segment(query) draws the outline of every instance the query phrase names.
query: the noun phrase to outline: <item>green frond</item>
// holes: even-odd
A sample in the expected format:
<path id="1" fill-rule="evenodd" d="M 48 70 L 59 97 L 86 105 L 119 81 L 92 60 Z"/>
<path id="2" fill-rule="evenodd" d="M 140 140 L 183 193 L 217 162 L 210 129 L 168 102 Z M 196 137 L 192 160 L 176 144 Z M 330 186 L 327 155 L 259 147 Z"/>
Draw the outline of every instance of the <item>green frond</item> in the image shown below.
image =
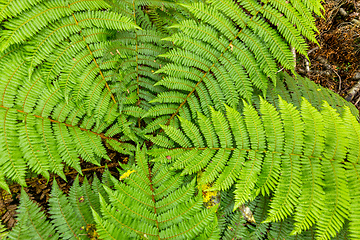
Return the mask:
<path id="1" fill-rule="evenodd" d="M 15 112 L 8 109 L 0 108 L 1 119 L 3 119 L 3 122 L 1 130 L 0 139 L 1 144 L 0 151 L 1 161 L 0 165 L 1 167 L 1 171 L 6 177 L 23 185 L 26 185 L 25 180 L 26 167 L 26 163 L 19 153 L 21 153 L 21 151 L 16 140 L 19 136 L 16 130 L 17 116 Z"/>
<path id="2" fill-rule="evenodd" d="M 354 161 L 351 163 L 353 163 L 357 164 L 359 161 L 360 153 L 359 149 L 360 133 L 359 129 L 358 122 L 355 117 L 351 112 L 349 108 L 346 108 L 343 114 L 343 117 L 346 127 L 351 134 L 347 135 L 348 141 L 347 147 L 348 149 L 348 157 L 349 161 Z"/>
<path id="3" fill-rule="evenodd" d="M 214 124 L 215 130 L 217 134 L 220 141 L 220 145 L 222 148 L 226 148 L 231 146 L 232 144 L 231 138 L 232 140 L 231 134 L 228 128 L 228 123 L 224 116 L 221 112 L 218 112 L 213 109 L 211 109 L 212 117 L 212 121 Z"/>
<path id="4" fill-rule="evenodd" d="M 63 168 L 63 162 L 81 172 L 79 156 L 86 161 L 99 165 L 99 158 L 108 158 L 104 147 L 100 139 L 109 139 L 101 134 L 108 128 L 115 124 L 119 115 L 117 103 L 107 82 L 109 77 L 113 75 L 119 57 L 115 56 L 102 62 L 103 53 L 109 44 L 108 41 L 115 31 L 139 28 L 130 19 L 110 10 L 106 1 L 26 1 L 22 7 L 17 0 L 10 0 L 0 6 L 6 19 L 1 22 L 1 47 L 3 52 L 0 59 L 0 68 L 3 73 L 0 79 L 0 105 L 3 118 L 1 157 L 0 164 L 4 177 L 25 186 L 25 174 L 28 170 L 41 175 L 48 179 L 52 171 L 65 179 Z M 140 117 L 144 112 L 128 106 L 123 112 Z"/>
<path id="5" fill-rule="evenodd" d="M 40 207 L 30 199 L 26 192 L 21 188 L 21 193 L 20 204 L 18 208 L 18 213 L 17 218 L 18 222 L 11 232 L 7 235 L 8 239 L 59 239 L 59 234 L 55 231 L 55 227 L 48 221 L 44 212 L 42 212 Z"/>
<path id="6" fill-rule="evenodd" d="M 279 221 L 284 219 L 294 211 L 294 207 L 297 203 L 300 192 L 300 186 L 302 185 L 301 178 L 301 163 L 300 158 L 302 153 L 302 149 L 304 144 L 303 139 L 303 135 L 304 125 L 300 117 L 300 114 L 293 105 L 287 103 L 279 97 L 279 103 L 281 110 L 281 116 L 284 128 L 285 142 L 283 151 L 287 155 L 281 156 L 282 160 L 281 167 L 282 168 L 281 175 L 272 203 L 270 205 L 271 209 L 267 221 Z"/>
<path id="7" fill-rule="evenodd" d="M 174 142 L 166 137 L 161 135 L 154 136 L 148 135 L 146 135 L 144 136 L 152 142 L 161 147 L 170 148 L 174 145 Z"/>
<path id="8" fill-rule="evenodd" d="M 234 183 L 240 174 L 242 169 L 245 162 L 246 152 L 237 150 L 235 150 L 232 154 L 227 164 L 222 171 L 221 175 L 219 177 L 216 181 L 213 188 L 216 189 L 225 190 L 230 188 Z"/>
<path id="9" fill-rule="evenodd" d="M 181 126 L 184 130 L 187 135 L 191 140 L 193 144 L 194 145 L 198 147 L 203 147 L 204 145 L 203 139 L 198 128 L 197 128 L 195 124 L 183 118 L 179 118 L 180 122 L 181 122 Z"/>
<path id="10" fill-rule="evenodd" d="M 354 105 L 348 102 L 341 97 L 330 90 L 316 84 L 313 81 L 295 74 L 295 78 L 284 72 L 276 74 L 278 75 L 278 81 L 275 89 L 268 89 L 267 94 L 267 100 L 272 103 L 278 107 L 276 100 L 278 95 L 288 102 L 292 102 L 296 107 L 301 108 L 302 97 L 308 100 L 317 110 L 321 110 L 322 105 L 324 100 L 327 101 L 330 106 L 336 109 L 340 114 L 344 110 L 343 106 L 346 106 L 350 108 L 352 114 L 357 117 L 359 116 L 359 112 Z"/>
<path id="11" fill-rule="evenodd" d="M 341 228 L 345 220 L 349 214 L 350 204 L 349 190 L 347 186 L 346 174 L 343 166 L 339 163 L 335 161 L 327 161 L 322 164 L 324 175 L 324 179 L 325 187 L 324 185 L 325 197 L 325 205 L 322 211 L 318 224 L 317 238 L 322 239 L 328 239 L 335 236 L 336 234 Z"/>
<path id="12" fill-rule="evenodd" d="M 219 142 L 218 137 L 215 131 L 214 127 L 211 123 L 211 120 L 200 113 L 198 113 L 198 120 L 200 129 L 206 141 L 207 146 L 216 147 L 218 147 L 219 146 Z"/>
<path id="13" fill-rule="evenodd" d="M 299 238 L 299 236 L 290 236 L 290 233 L 292 229 L 294 222 L 295 221 L 291 218 L 287 218 L 285 221 L 273 223 L 271 226 L 271 229 L 268 234 L 269 237 L 275 239 L 287 239 L 291 240 Z"/>
<path id="14" fill-rule="evenodd" d="M 345 168 L 346 166 L 346 176 L 348 183 L 350 202 L 349 210 L 350 212 L 349 225 L 349 229 L 348 229 L 350 233 L 348 234 L 351 238 L 355 239 L 359 237 L 360 231 L 359 227 L 357 223 L 359 220 L 359 195 L 358 190 L 357 192 L 360 183 L 359 172 L 359 166 L 353 163 L 346 163 Z"/>
<path id="15" fill-rule="evenodd" d="M 319 221 L 319 230 L 317 234 L 319 238 L 329 238 L 329 236 L 335 236 L 336 232 L 339 231 L 346 217 L 349 213 L 350 205 L 349 189 L 347 186 L 347 182 L 345 170 L 341 163 L 346 153 L 346 145 L 348 138 L 344 136 L 340 136 L 340 133 L 345 131 L 345 125 L 341 123 L 341 119 L 338 113 L 325 102 L 324 101 L 322 114 L 324 121 L 324 125 L 327 130 L 325 137 L 324 153 L 323 154 L 327 159 L 331 159 L 333 161 L 327 161 L 322 163 L 324 174 L 324 180 L 325 184 L 324 188 L 325 194 L 325 202 L 327 203 L 324 207 L 324 211 Z"/>
<path id="16" fill-rule="evenodd" d="M 276 152 L 282 151 L 284 146 L 284 136 L 283 125 L 280 118 L 279 114 L 273 106 L 261 98 L 260 101 L 260 113 L 261 111 L 263 121 L 269 123 L 266 124 L 264 129 L 267 136 L 268 148 L 273 151 Z M 275 187 L 278 181 L 281 158 L 278 153 L 266 153 L 264 159 L 264 163 L 262 167 L 262 173 L 257 184 L 257 188 L 263 195 L 268 194 L 275 189 Z"/>
<path id="17" fill-rule="evenodd" d="M 112 29 L 120 29 L 122 30 L 136 27 L 129 18 L 121 16 L 119 14 L 112 12 L 100 12 L 100 8 L 106 8 L 109 6 L 103 1 L 87 1 L 83 0 L 81 1 L 75 1 L 67 3 L 62 1 L 43 1 L 27 11 L 25 14 L 18 16 L 9 23 L 4 23 L 3 25 L 6 30 L 2 30 L 2 38 L 1 50 L 4 50 L 13 44 L 17 44 L 24 40 L 28 39 L 34 36 L 36 32 L 38 32 L 42 30 L 52 23 L 66 17 L 73 17 L 73 21 L 81 28 L 92 27 L 98 27 Z M 80 12 L 84 10 L 99 10 L 95 11 Z"/>
<path id="18" fill-rule="evenodd" d="M 307 57 L 307 39 L 316 43 L 315 14 L 321 17 L 323 8 L 318 0 L 242 0 L 193 1 L 185 0 L 135 0 L 131 1 L 103 0 L 0 0 L 0 134 L 0 187 L 10 192 L 9 183 L 14 182 L 25 186 L 28 173 L 39 174 L 48 179 L 54 174 L 66 179 L 63 169 L 67 165 L 81 172 L 80 162 L 85 161 L 99 166 L 103 158 L 109 160 L 108 150 L 130 155 L 128 164 L 119 163 L 119 180 L 105 172 L 102 183 L 94 176 L 89 183 L 85 176 L 82 186 L 76 177 L 68 196 L 62 193 L 54 180 L 46 216 L 22 189 L 17 225 L 8 234 L 9 239 L 90 239 L 88 228 L 96 227 L 97 238 L 106 239 L 353 239 L 360 238 L 358 223 L 360 187 L 358 168 L 360 144 L 359 112 L 355 107 L 330 91 L 305 78 L 281 72 L 279 68 L 294 71 L 293 49 Z"/>
<path id="19" fill-rule="evenodd" d="M 10 17 L 16 16 L 23 12 L 24 11 L 34 6 L 44 0 L 34 0 L 24 1 L 26 2 L 19 0 L 13 0 L 11 1 L 1 1 L 0 3 L 1 15 L 0 13 L 1 18 L 0 19 L 1 21 Z"/>
<path id="20" fill-rule="evenodd" d="M 246 125 L 247 131 L 248 129 L 249 139 L 251 144 L 251 148 L 260 150 L 265 149 L 265 133 L 264 128 L 261 122 L 261 120 L 256 111 L 253 107 L 244 102 L 245 107 L 244 110 L 244 121 Z"/>
<path id="21" fill-rule="evenodd" d="M 192 145 L 187 136 L 182 131 L 171 126 L 164 126 L 166 125 L 162 126 L 162 127 L 164 131 L 172 140 L 180 145 L 180 146 L 185 147 L 189 147 Z"/>
<path id="22" fill-rule="evenodd" d="M 354 171 L 343 166 L 345 159 L 356 166 L 358 157 L 358 138 L 356 134 L 358 126 L 358 122 L 347 107 L 342 118 L 337 111 L 324 101 L 321 113 L 306 100 L 302 100 L 300 110 L 280 97 L 277 105 L 280 111 L 260 97 L 258 110 L 245 102 L 242 115 L 233 108 L 226 106 L 226 114 L 212 109 L 211 119 L 199 113 L 197 122 L 192 122 L 180 118 L 183 124 L 177 128 L 170 126 L 162 126 L 165 134 L 176 143 L 172 150 L 160 149 L 152 153 L 157 156 L 156 161 L 171 163 L 174 169 L 183 169 L 182 175 L 188 175 L 202 171 L 201 184 L 212 184 L 211 191 L 218 190 L 226 191 L 235 184 L 235 209 L 249 201 L 253 201 L 258 194 L 271 197 L 266 218 L 262 220 L 268 223 L 273 222 L 286 225 L 286 231 L 278 234 L 290 234 L 297 235 L 315 226 L 318 228 L 316 235 L 325 239 L 335 236 L 342 228 L 344 220 L 351 217 L 350 199 L 356 199 L 349 194 L 350 190 L 346 183 L 346 171 Z M 294 219 L 287 223 L 279 223 L 289 218 L 294 214 Z M 358 191 L 353 186 L 351 195 L 356 196 Z M 350 222 L 350 231 L 356 232 L 355 226 Z M 350 137 L 345 133 L 350 130 L 355 133 Z M 206 139 L 201 146 L 196 139 Z M 346 144 L 351 139 L 352 144 Z"/>
<path id="23" fill-rule="evenodd" d="M 157 102 L 162 103 L 180 103 L 186 99 L 186 95 L 178 92 L 173 91 L 175 92 L 169 91 L 171 92 L 164 92 L 159 94 L 156 99 L 152 100 L 151 103 Z"/>
<path id="24" fill-rule="evenodd" d="M 321 210 L 324 206 L 324 191 L 322 187 L 324 184 L 322 180 L 324 176 L 320 162 L 317 157 L 321 157 L 321 153 L 324 149 L 324 126 L 321 114 L 305 100 L 302 101 L 302 114 L 305 126 L 306 126 L 304 133 L 304 141 L 312 144 L 305 145 L 304 152 L 306 155 L 314 157 L 305 157 L 301 158 L 302 164 L 303 177 L 302 175 L 303 182 L 301 194 L 294 218 L 295 222 L 295 228 L 292 232 L 292 234 L 296 234 L 308 229 L 319 219 Z"/>
<path id="25" fill-rule="evenodd" d="M 231 151 L 227 151 L 227 150 L 222 149 L 218 151 L 217 151 L 216 155 L 213 157 L 207 166 L 201 180 L 201 183 L 206 184 L 204 183 L 209 183 L 213 182 L 222 171 L 229 160 L 230 154 L 231 156 Z"/>
<path id="26" fill-rule="evenodd" d="M 160 117 L 163 115 L 169 115 L 175 113 L 177 109 L 177 105 L 175 104 L 163 104 L 161 105 L 157 105 L 151 108 L 143 117 L 143 118 L 148 117 Z"/>
<path id="27" fill-rule="evenodd" d="M 242 215 L 242 214 L 238 209 L 233 215 L 230 219 L 230 224 L 228 224 L 225 228 L 225 230 L 224 235 L 222 239 L 230 240 L 239 238 L 242 239 L 250 239 L 248 230 L 245 226 L 246 221 L 245 220 Z"/>
<path id="28" fill-rule="evenodd" d="M 184 90 L 183 94 L 187 98 L 179 99 L 175 112 L 161 112 L 158 116 L 170 114 L 169 122 L 178 114 L 190 107 L 189 99 L 194 94 L 201 97 L 206 91 L 210 98 L 203 98 L 204 105 L 214 106 L 215 110 L 223 110 L 223 103 L 235 108 L 239 103 L 239 99 L 244 98 L 250 102 L 255 88 L 261 90 L 265 97 L 270 78 L 275 84 L 277 78 L 278 64 L 288 69 L 292 70 L 295 62 L 289 47 L 293 47 L 301 54 L 307 55 L 307 45 L 303 36 L 312 41 L 316 41 L 314 34 L 315 25 L 313 19 L 303 14 L 304 9 L 287 2 L 283 2 L 274 0 L 259 2 L 251 0 L 245 1 L 219 0 L 221 1 L 196 2 L 188 5 L 182 4 L 197 20 L 184 20 L 171 27 L 179 30 L 178 32 L 163 39 L 172 42 L 177 46 L 162 56 L 168 58 L 171 62 L 156 72 L 168 75 L 156 85 Z M 311 11 L 319 12 L 321 7 L 317 4 Z M 164 97 L 160 95 L 155 101 L 164 101 Z"/>
<path id="29" fill-rule="evenodd" d="M 99 192 L 107 196 L 103 186 L 109 186 L 104 179 L 102 185 L 95 175 L 91 186 L 85 178 L 84 183 L 80 187 L 78 178 L 76 178 L 73 185 L 70 189 L 69 197 L 62 193 L 54 179 L 53 186 L 50 194 L 48 215 L 34 202 L 33 202 L 22 188 L 21 193 L 20 204 L 18 208 L 17 223 L 13 229 L 9 233 L 7 238 L 12 239 L 87 239 L 87 227 L 95 223 L 91 211 L 92 210 L 100 215 L 100 204 L 98 196 Z M 106 170 L 104 177 L 109 173 Z"/>
<path id="30" fill-rule="evenodd" d="M 256 196 L 253 190 L 255 187 L 261 170 L 261 166 L 263 159 L 263 154 L 255 152 L 251 152 L 245 157 L 249 160 L 242 164 L 243 165 L 240 173 L 238 177 L 238 181 L 235 181 L 236 185 L 236 190 L 234 191 L 235 195 L 235 203 L 234 210 L 249 200 L 253 200 Z"/>
<path id="31" fill-rule="evenodd" d="M 10 189 L 6 181 L 3 173 L 0 173 L 0 188 L 4 189 L 6 192 L 11 193 Z"/>
<path id="32" fill-rule="evenodd" d="M 80 171 L 78 155 L 85 160 L 95 164 L 99 164 L 94 155 L 107 158 L 105 150 L 99 140 L 98 134 L 92 130 L 87 130 L 85 125 L 83 128 L 71 124 L 76 124 L 84 115 L 84 111 L 76 105 L 72 103 L 66 104 L 65 100 L 61 105 L 56 101 L 61 98 L 57 88 L 53 87 L 53 92 L 46 90 L 37 101 L 37 105 L 34 110 L 29 104 L 28 112 L 16 109 L 21 107 L 17 104 L 15 109 L 3 106 L 1 111 L 3 115 L 4 122 L 2 131 L 4 139 L 3 143 L 2 152 L 8 156 L 2 154 L 2 158 L 13 159 L 13 164 L 8 169 L 4 171 L 6 177 L 9 177 L 18 182 L 24 184 L 23 179 L 24 163 L 34 172 L 49 178 L 49 172 L 54 172 L 65 178 L 62 172 L 62 161 Z M 115 120 L 112 116 L 113 114 L 104 109 L 97 119 L 102 118 L 109 119 L 107 124 L 98 127 L 98 131 L 102 131 L 101 129 L 108 126 Z M 19 147 L 9 142 L 10 135 L 12 140 L 20 143 Z M 8 125 L 12 123 L 15 128 L 9 133 Z M 15 120 L 20 122 L 16 124 L 10 121 Z M 31 91 L 33 85 L 27 85 Z M 25 101 L 29 100 L 27 93 Z M 19 157 L 24 160 L 15 160 Z M 41 87 L 44 83 L 39 83 Z"/>
<path id="33" fill-rule="evenodd" d="M 263 221 L 267 218 L 267 213 L 269 209 L 270 198 L 265 196 L 266 197 L 258 196 L 250 205 L 251 210 L 253 211 L 253 215 L 256 223 L 256 227 L 253 231 L 251 235 L 253 238 L 258 239 L 265 235 L 267 230 L 270 226 L 270 223 L 267 223 Z"/>
<path id="34" fill-rule="evenodd" d="M 3 225 L 0 221 L 0 237 L 3 238 L 7 236 L 8 235 L 8 231 L 7 233 L 5 226 L 3 226 Z"/>
<path id="35" fill-rule="evenodd" d="M 52 222 L 56 229 L 61 233 L 63 233 L 63 238 L 68 239 L 76 239 L 81 232 L 86 227 L 81 225 L 82 222 L 77 219 L 76 214 L 73 210 L 66 196 L 62 193 L 57 184 L 56 181 L 53 181 L 52 196 L 54 197 L 49 199 L 50 211 Z M 81 201 L 79 198 L 77 201 Z"/>
<path id="36" fill-rule="evenodd" d="M 101 238 L 108 239 L 112 238 L 117 239 L 121 236 L 128 238 L 133 237 L 137 238 L 141 237 L 151 239 L 165 239 L 169 238 L 184 239 L 188 238 L 192 239 L 202 234 L 209 236 L 214 234 L 215 214 L 217 207 L 208 209 L 203 206 L 201 196 L 197 192 L 195 185 L 195 179 L 188 184 L 184 183 L 180 173 L 170 172 L 165 164 L 157 165 L 155 164 L 151 170 L 147 157 L 145 157 L 145 150 L 138 149 L 136 157 L 137 165 L 134 165 L 129 175 L 120 182 L 113 178 L 115 190 L 105 187 L 110 199 L 110 204 L 106 204 L 100 194 L 101 211 L 104 218 L 100 218 L 95 214 L 95 218 L 99 232 Z"/>

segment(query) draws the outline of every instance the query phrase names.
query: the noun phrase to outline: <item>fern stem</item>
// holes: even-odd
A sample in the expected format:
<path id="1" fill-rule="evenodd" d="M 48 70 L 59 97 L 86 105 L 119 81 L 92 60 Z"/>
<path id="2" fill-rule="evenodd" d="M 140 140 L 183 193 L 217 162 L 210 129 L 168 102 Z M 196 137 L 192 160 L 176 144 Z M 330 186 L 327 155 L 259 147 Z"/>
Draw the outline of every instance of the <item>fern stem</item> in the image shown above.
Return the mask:
<path id="1" fill-rule="evenodd" d="M 88 44 L 88 42 L 87 44 L 84 36 L 82 36 L 83 38 L 84 43 L 86 44 L 87 48 L 88 49 L 90 53 L 93 58 L 93 60 L 99 70 L 99 72 L 102 78 L 105 83 L 106 88 L 108 89 L 111 95 L 111 97 L 115 104 L 117 103 L 113 94 L 112 93 L 110 88 L 106 81 L 104 76 L 93 54 L 93 53 L 90 48 Z M 78 22 L 74 14 L 72 14 L 73 17 L 77 25 L 78 25 Z M 70 9 L 70 4 L 69 7 Z M 80 32 L 81 34 L 81 31 Z"/>
<path id="2" fill-rule="evenodd" d="M 301 157 L 305 156 L 305 157 L 318 159 L 323 160 L 329 160 L 326 158 L 310 156 L 306 156 L 302 154 L 289 153 L 273 151 L 261 150 L 248 149 L 230 148 L 217 148 L 199 147 L 191 147 L 187 148 L 171 148 L 167 150 L 176 150 L 180 149 L 185 150 L 204 150 L 208 149 L 215 150 L 222 150 L 233 151 L 237 150 L 249 152 L 264 153 L 276 154 L 293 156 L 297 156 Z M 330 161 L 333 161 L 335 159 L 330 159 Z M 346 162 L 344 161 L 340 162 L 342 163 Z"/>
<path id="3" fill-rule="evenodd" d="M 234 38 L 224 50 L 219 57 L 217 57 L 213 64 L 208 68 L 207 72 L 205 72 L 200 81 L 196 84 L 192 90 L 186 97 L 169 119 L 166 123 L 165 125 L 169 125 L 171 121 L 178 113 L 182 107 L 187 101 L 188 98 L 193 94 L 200 83 L 203 82 L 203 81 L 206 76 L 220 59 L 226 52 L 229 48 L 231 49 L 233 48 L 233 44 L 232 44 L 239 36 L 242 32 L 248 25 L 249 24 L 245 24 L 245 26 L 238 32 Z M 262 7 L 250 18 L 249 22 L 255 17 L 256 17 L 259 12 L 265 7 L 268 2 L 267 0 Z"/>
<path id="4" fill-rule="evenodd" d="M 55 120 L 49 118 L 45 118 L 41 116 L 37 115 L 31 115 L 37 118 L 48 120 L 51 122 L 59 124 L 63 124 L 68 127 L 77 128 L 83 131 L 92 133 L 102 138 L 102 139 L 109 140 L 114 140 L 120 143 L 124 143 L 115 138 L 105 136 L 104 133 L 99 133 L 92 131 L 88 129 L 83 128 L 66 123 Z M 24 111 L 18 109 L 14 109 L 18 112 L 26 115 L 30 115 L 30 114 Z M 0 108 L 3 108 L 7 110 L 10 110 L 10 108 L 4 106 L 0 106 Z"/>
<path id="5" fill-rule="evenodd" d="M 149 173 L 148 178 L 150 182 L 150 188 L 152 192 L 152 200 L 154 204 L 153 207 L 154 205 L 154 212 L 156 216 L 157 214 L 156 204 L 155 197 L 155 192 L 154 190 L 151 175 L 152 177 L 151 169 L 149 166 L 148 169 Z M 156 219 L 156 225 L 159 231 L 160 231 L 159 226 L 159 224 L 157 218 Z M 159 240 L 160 240 L 160 236 L 159 234 L 157 235 Z"/>
<path id="6" fill-rule="evenodd" d="M 140 93 L 139 76 L 139 62 L 138 64 L 139 59 L 138 46 L 139 46 L 138 39 L 138 35 L 137 30 L 134 30 L 135 34 L 135 40 L 136 44 L 135 48 L 136 56 L 136 79 L 137 87 L 138 105 L 140 102 Z M 136 21 L 136 15 L 135 0 L 133 0 L 133 9 L 134 23 L 137 24 Z M 141 127 L 141 118 L 138 118 L 138 125 L 140 129 Z"/>

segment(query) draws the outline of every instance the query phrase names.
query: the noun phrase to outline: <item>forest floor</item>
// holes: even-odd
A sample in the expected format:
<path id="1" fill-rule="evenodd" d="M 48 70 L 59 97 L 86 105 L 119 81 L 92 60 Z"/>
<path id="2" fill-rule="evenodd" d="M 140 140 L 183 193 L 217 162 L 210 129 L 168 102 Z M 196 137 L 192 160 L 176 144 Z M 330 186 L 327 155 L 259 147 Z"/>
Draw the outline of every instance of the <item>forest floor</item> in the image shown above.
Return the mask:
<path id="1" fill-rule="evenodd" d="M 297 56 L 297 64 L 296 71 L 300 74 L 309 78 L 315 82 L 337 93 L 357 106 L 358 110 L 360 106 L 360 1 L 350 0 L 327 0 L 323 5 L 325 9 L 324 18 L 320 17 L 316 18 L 316 24 L 319 32 L 316 38 L 319 44 L 311 43 L 308 51 L 309 61 L 302 56 Z M 356 87 L 356 89 L 351 88 Z"/>
<path id="2" fill-rule="evenodd" d="M 318 17 L 316 22 L 319 32 L 317 36 L 317 40 L 319 44 L 311 43 L 309 49 L 309 62 L 302 56 L 297 55 L 297 62 L 296 71 L 300 74 L 333 91 L 348 99 L 360 109 L 360 1 L 350 0 L 328 0 L 323 4 L 325 9 L 324 18 Z M 9 228 L 13 227 L 16 222 L 16 209 L 19 203 L 20 191 L 20 185 L 14 184 L 10 186 L 12 194 L 0 191 L 0 221 Z M 39 178 L 36 176 L 27 180 L 28 187 L 25 189 L 33 200 L 37 201 L 44 209 L 47 205 L 54 175 L 51 177 L 49 182 L 44 178 Z M 128 158 L 109 150 L 109 155 L 112 161 L 101 162 L 102 166 L 106 164 L 113 175 L 118 178 L 118 162 L 126 163 Z M 85 176 L 91 180 L 95 173 L 99 178 L 104 171 L 104 167 L 100 167 L 82 161 L 83 176 L 78 179 L 82 182 Z M 62 190 L 67 193 L 74 180 L 78 174 L 74 169 L 69 168 L 64 172 L 67 178 L 67 182 L 57 177 L 55 178 Z M 355 90 L 351 90 L 354 86 L 358 86 Z"/>

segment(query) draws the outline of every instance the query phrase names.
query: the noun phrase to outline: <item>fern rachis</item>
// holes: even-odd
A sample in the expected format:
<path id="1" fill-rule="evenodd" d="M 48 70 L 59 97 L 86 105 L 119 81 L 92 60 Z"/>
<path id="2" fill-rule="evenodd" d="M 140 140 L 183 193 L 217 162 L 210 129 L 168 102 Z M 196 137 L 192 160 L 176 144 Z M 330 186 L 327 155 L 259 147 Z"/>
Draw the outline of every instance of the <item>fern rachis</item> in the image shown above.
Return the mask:
<path id="1" fill-rule="evenodd" d="M 354 239 L 359 238 L 359 188 L 358 167 L 360 136 L 357 110 L 338 96 L 302 77 L 278 72 L 279 65 L 292 71 L 294 62 L 290 47 L 305 55 L 307 51 L 306 39 L 316 42 L 314 34 L 316 30 L 312 13 L 321 15 L 322 6 L 315 0 L 267 1 L 246 0 L 194 1 L 42 0 L 0 0 L 1 25 L 0 54 L 0 113 L 2 123 L 0 138 L 0 187 L 9 191 L 8 182 L 14 181 L 24 186 L 29 172 L 40 174 L 49 180 L 51 172 L 65 179 L 64 165 L 73 167 L 81 174 L 80 159 L 98 165 L 102 158 L 109 159 L 104 146 L 136 159 L 134 163 L 122 166 L 120 179 L 116 179 L 105 172 L 102 184 L 95 177 L 91 183 L 86 180 L 80 185 L 76 178 L 68 196 L 62 193 L 54 181 L 48 220 L 22 190 L 17 226 L 8 234 L 8 238 L 61 238 L 68 239 L 87 238 L 86 226 L 93 225 L 102 239 L 144 239 L 232 239 L 286 238 L 325 239 L 348 236 Z"/>

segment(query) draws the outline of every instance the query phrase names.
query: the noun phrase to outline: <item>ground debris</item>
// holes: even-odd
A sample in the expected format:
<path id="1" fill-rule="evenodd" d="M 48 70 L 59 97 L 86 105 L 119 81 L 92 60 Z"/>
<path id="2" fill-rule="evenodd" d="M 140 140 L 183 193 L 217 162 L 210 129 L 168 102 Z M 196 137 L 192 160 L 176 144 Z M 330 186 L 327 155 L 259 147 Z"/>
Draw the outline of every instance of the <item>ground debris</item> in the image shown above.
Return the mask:
<path id="1" fill-rule="evenodd" d="M 358 24 L 360 15 L 358 11 L 360 7 L 360 3 L 356 3 L 352 0 L 340 1 L 329 0 L 324 3 L 325 13 L 323 18 L 319 16 L 316 21 L 316 25 L 319 31 L 317 38 L 319 45 L 310 42 L 309 53 L 310 62 L 300 55 L 297 59 L 297 72 L 304 76 L 308 77 L 315 82 L 333 91 L 338 93 L 344 98 L 349 95 L 350 89 L 358 83 L 359 79 L 355 79 L 356 74 L 360 74 L 360 24 Z M 352 96 L 351 100 L 355 104 L 360 95 L 360 93 L 356 93 L 356 96 Z"/>

